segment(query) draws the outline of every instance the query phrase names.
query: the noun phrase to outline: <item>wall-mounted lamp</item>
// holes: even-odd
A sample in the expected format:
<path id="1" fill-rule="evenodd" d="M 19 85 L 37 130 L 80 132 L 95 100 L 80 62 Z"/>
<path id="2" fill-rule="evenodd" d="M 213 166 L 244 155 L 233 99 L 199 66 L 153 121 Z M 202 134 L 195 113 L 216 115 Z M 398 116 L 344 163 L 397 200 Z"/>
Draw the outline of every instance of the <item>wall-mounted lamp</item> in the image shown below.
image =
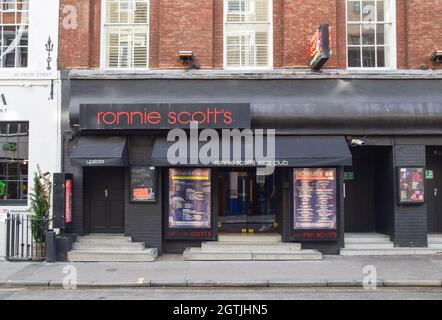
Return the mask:
<path id="1" fill-rule="evenodd" d="M 179 50 L 177 54 L 178 58 L 182 63 L 182 64 L 191 68 L 198 68 L 198 65 L 196 65 L 193 63 L 195 59 L 195 55 L 194 55 L 193 51 L 189 50 Z"/>
<path id="2" fill-rule="evenodd" d="M 442 50 L 434 50 L 430 56 L 430 58 L 434 63 L 438 64 L 442 64 Z"/>

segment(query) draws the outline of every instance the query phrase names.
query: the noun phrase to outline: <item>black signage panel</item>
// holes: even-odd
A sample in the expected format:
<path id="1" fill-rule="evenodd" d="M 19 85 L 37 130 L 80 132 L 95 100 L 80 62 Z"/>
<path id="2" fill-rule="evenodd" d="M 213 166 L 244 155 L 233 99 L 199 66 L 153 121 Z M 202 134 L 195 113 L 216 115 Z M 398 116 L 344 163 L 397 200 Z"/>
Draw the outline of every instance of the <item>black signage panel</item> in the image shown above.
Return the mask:
<path id="1" fill-rule="evenodd" d="M 80 104 L 80 129 L 86 130 L 133 129 L 160 129 L 189 128 L 192 121 L 197 122 L 200 128 L 212 128 L 216 129 L 227 128 L 251 128 L 251 121 L 250 104 L 239 103 L 235 104 L 196 103 L 192 104 L 154 104 L 145 103 L 141 104 Z"/>

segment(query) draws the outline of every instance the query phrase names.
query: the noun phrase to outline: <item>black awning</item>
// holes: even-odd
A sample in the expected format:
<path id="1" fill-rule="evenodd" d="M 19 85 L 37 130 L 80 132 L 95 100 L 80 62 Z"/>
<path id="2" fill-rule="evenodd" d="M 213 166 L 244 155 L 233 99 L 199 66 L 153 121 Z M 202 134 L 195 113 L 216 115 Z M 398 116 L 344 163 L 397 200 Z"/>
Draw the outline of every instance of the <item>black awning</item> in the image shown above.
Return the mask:
<path id="1" fill-rule="evenodd" d="M 70 158 L 72 165 L 77 166 L 128 166 L 127 143 L 127 139 L 124 137 L 116 137 L 82 136 L 77 143 Z"/>
<path id="2" fill-rule="evenodd" d="M 352 156 L 344 137 L 340 136 L 275 136 L 275 166 L 300 167 L 341 166 L 352 166 Z M 254 147 L 254 143 L 242 138 L 239 143 L 242 145 L 238 146 L 238 142 L 232 142 L 230 146 L 231 150 L 229 159 L 225 159 L 221 158 L 222 152 L 222 146 L 220 146 L 219 157 L 216 161 L 198 158 L 198 153 L 190 151 L 190 143 L 187 144 L 187 151 L 179 155 L 174 155 L 175 162 L 170 162 L 167 156 L 169 148 L 175 143 L 167 141 L 165 138 L 157 138 L 154 147 L 152 154 L 152 163 L 156 166 L 188 166 L 217 167 L 248 166 L 253 167 L 264 166 L 268 165 L 266 138 L 265 140 L 263 153 L 264 157 L 259 157 Z M 240 157 L 234 157 L 232 149 L 237 148 L 241 151 Z M 252 153 L 252 157 L 246 157 L 245 149 Z M 200 151 L 204 143 L 200 142 L 198 148 Z"/>

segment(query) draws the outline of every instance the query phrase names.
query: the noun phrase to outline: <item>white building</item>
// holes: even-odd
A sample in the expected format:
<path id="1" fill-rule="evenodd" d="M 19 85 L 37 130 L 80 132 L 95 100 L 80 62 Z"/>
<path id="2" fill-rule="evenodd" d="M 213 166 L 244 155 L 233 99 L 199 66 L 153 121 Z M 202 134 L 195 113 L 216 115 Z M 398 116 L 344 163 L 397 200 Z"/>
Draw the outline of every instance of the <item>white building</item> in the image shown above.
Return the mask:
<path id="1" fill-rule="evenodd" d="M 26 212 L 28 207 L 28 199 L 32 189 L 32 177 L 38 165 L 43 172 L 60 172 L 61 137 L 60 122 L 60 108 L 61 102 L 60 77 L 57 69 L 59 0 L 0 0 L 0 7 L 0 260 L 5 254 L 5 220 L 7 212 Z"/>

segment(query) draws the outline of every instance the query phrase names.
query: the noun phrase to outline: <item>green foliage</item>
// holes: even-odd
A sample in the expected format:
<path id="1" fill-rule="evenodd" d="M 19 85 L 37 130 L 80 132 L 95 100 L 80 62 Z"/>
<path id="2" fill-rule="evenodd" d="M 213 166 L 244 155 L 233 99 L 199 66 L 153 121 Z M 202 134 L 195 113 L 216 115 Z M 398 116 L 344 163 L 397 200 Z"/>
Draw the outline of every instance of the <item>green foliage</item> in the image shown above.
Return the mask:
<path id="1" fill-rule="evenodd" d="M 49 212 L 51 205 L 51 198 L 52 184 L 50 178 L 48 174 L 42 174 L 39 166 L 37 166 L 37 172 L 34 172 L 33 183 L 33 190 L 30 196 L 30 210 L 33 214 L 31 218 L 31 224 L 32 232 L 34 239 L 37 243 L 43 243 L 45 235 L 45 226 L 48 220 L 49 216 Z"/>

